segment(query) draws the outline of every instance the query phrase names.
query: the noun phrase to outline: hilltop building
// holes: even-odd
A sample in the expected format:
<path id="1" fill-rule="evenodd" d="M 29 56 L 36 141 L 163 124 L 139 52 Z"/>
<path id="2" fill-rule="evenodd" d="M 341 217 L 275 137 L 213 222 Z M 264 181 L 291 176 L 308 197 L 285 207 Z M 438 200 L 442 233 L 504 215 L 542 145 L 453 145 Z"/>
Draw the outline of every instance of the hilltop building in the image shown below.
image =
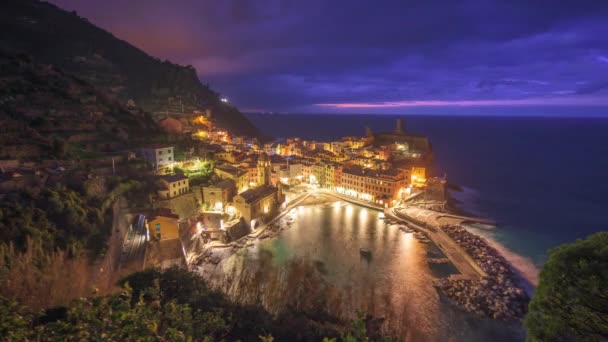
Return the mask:
<path id="1" fill-rule="evenodd" d="M 162 166 L 168 165 L 174 162 L 174 150 L 173 146 L 157 145 L 153 145 L 142 148 L 140 151 L 143 158 L 151 164 L 154 169 L 157 169 Z"/>
<path id="2" fill-rule="evenodd" d="M 164 176 L 160 178 L 161 188 L 158 192 L 159 197 L 163 199 L 167 199 L 175 197 L 189 192 L 189 180 L 187 176 L 183 175 L 172 175 L 170 176 Z"/>

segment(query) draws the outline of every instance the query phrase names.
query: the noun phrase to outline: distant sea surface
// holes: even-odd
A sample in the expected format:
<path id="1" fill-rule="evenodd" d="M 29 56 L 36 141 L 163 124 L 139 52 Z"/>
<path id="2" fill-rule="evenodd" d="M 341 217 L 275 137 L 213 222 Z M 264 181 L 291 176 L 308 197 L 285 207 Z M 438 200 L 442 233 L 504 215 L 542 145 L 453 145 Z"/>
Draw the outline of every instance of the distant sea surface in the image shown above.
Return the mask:
<path id="1" fill-rule="evenodd" d="M 350 115 L 249 114 L 249 118 L 266 134 L 279 138 L 297 136 L 305 139 L 328 140 L 350 135 L 364 135 L 366 125 L 376 132 L 393 130 L 396 118 L 403 118 L 406 131 L 429 136 L 435 153 L 435 172 L 440 175 L 447 174 L 448 180 L 463 187 L 464 191 L 453 195 L 462 202 L 461 207 L 468 212 L 497 220 L 497 227 L 470 227 L 496 244 L 521 271 L 533 278 L 538 269 L 546 260 L 548 250 L 560 244 L 585 237 L 595 232 L 608 229 L 608 119 L 603 118 L 491 117 L 465 116 Z"/>

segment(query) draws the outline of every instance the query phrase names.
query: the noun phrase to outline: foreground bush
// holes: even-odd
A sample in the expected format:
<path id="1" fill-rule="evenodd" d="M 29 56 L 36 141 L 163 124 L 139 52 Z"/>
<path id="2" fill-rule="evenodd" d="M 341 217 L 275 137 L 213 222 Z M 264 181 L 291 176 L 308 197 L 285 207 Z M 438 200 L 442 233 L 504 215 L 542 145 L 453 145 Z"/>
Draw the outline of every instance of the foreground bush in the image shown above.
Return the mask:
<path id="1" fill-rule="evenodd" d="M 123 287 L 120 293 L 110 296 L 79 299 L 68 307 L 48 310 L 43 315 L 33 315 L 24 307 L 20 307 L 15 301 L 0 297 L 0 333 L 3 340 L 14 341 L 34 340 L 79 341 L 97 340 L 116 341 L 132 340 L 145 341 L 193 341 L 237 340 L 292 341 L 296 340 L 355 341 L 367 340 L 366 329 L 362 317 L 349 328 L 333 322 L 329 325 L 291 313 L 275 318 L 259 307 L 243 306 L 228 301 L 223 295 L 208 288 L 202 279 L 195 274 L 181 269 L 171 269 L 164 272 L 153 268 L 130 276 L 122 280 Z"/>
<path id="2" fill-rule="evenodd" d="M 608 340 L 608 232 L 599 232 L 585 239 L 562 245 L 550 251 L 548 261 L 544 266 L 540 274 L 540 281 L 529 307 L 529 312 L 525 320 L 525 324 L 528 334 L 528 341 L 603 341 Z"/>

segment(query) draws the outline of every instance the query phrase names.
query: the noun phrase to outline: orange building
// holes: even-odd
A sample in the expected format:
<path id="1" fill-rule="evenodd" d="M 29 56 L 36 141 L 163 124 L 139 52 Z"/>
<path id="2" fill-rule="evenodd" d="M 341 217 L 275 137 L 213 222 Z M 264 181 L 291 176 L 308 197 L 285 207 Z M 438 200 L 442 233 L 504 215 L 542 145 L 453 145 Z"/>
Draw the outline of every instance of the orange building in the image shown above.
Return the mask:
<path id="1" fill-rule="evenodd" d="M 405 195 L 405 190 L 409 183 L 402 171 L 396 169 L 380 170 L 367 169 L 357 165 L 351 165 L 344 168 L 342 172 L 340 186 L 336 187 L 337 192 L 363 200 L 386 206 L 394 204 Z"/>
<path id="2" fill-rule="evenodd" d="M 149 216 L 146 221 L 146 225 L 149 233 L 149 236 L 157 240 L 161 240 L 178 239 L 179 237 L 178 221 L 179 217 L 178 215 L 174 214 L 169 210 L 161 210 L 156 211 L 153 215 Z"/>

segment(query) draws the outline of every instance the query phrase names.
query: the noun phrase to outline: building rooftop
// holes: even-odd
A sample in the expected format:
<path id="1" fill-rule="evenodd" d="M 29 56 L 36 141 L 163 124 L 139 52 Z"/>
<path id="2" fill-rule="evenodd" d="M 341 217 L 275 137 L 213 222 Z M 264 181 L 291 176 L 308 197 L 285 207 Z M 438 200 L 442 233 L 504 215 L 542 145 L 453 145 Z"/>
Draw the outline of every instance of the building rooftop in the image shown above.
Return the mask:
<path id="1" fill-rule="evenodd" d="M 150 221 L 154 220 L 158 217 L 167 217 L 177 219 L 179 219 L 179 215 L 175 214 L 168 208 L 156 208 L 147 216 L 147 220 Z"/>
<path id="2" fill-rule="evenodd" d="M 188 179 L 188 177 L 184 175 L 180 174 L 175 174 L 177 175 L 163 176 L 160 178 L 170 183 Z"/>
<path id="3" fill-rule="evenodd" d="M 151 145 L 147 145 L 141 148 L 144 149 L 153 149 L 155 150 L 167 148 L 173 148 L 173 146 L 167 145 L 157 144 L 153 144 Z"/>
<path id="4" fill-rule="evenodd" d="M 243 197 L 246 203 L 252 203 L 267 196 L 276 192 L 278 188 L 268 185 L 262 185 L 257 187 L 247 190 L 239 194 L 239 196 Z"/>
<path id="5" fill-rule="evenodd" d="M 234 166 L 226 164 L 222 165 L 221 165 L 214 167 L 217 169 L 224 172 L 237 176 L 241 174 L 246 173 L 246 171 Z"/>
<path id="6" fill-rule="evenodd" d="M 226 180 L 222 180 L 214 184 L 205 187 L 210 188 L 212 187 L 215 188 L 225 189 L 235 187 L 235 184 L 233 180 L 229 179 L 224 179 Z"/>
<path id="7" fill-rule="evenodd" d="M 259 161 L 268 161 L 269 159 L 268 154 L 265 152 L 263 152 L 259 155 L 258 160 Z"/>
<path id="8" fill-rule="evenodd" d="M 271 162 L 271 163 L 276 164 L 285 163 L 286 161 L 286 159 L 279 155 L 273 155 L 269 157 Z"/>
<path id="9" fill-rule="evenodd" d="M 400 175 L 401 171 L 397 169 L 392 168 L 385 170 L 375 170 L 363 167 L 358 165 L 351 165 L 344 167 L 343 174 L 352 174 L 352 175 L 368 177 L 373 178 L 379 178 L 388 177 L 392 178 Z"/>

